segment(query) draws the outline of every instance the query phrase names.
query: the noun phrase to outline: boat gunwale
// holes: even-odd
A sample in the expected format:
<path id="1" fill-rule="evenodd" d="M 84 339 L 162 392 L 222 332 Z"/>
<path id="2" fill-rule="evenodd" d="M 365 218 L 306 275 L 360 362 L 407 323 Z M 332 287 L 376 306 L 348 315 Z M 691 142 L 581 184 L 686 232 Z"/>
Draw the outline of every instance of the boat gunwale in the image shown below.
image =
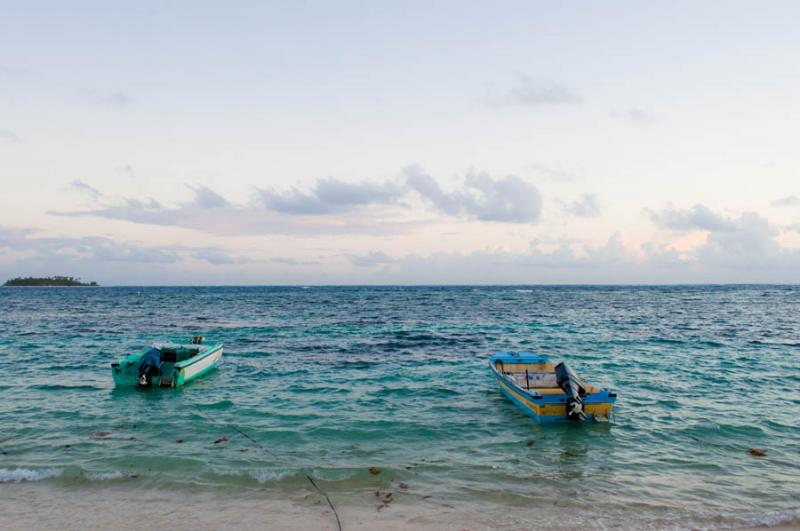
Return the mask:
<path id="1" fill-rule="evenodd" d="M 489 363 L 490 368 L 496 377 L 524 396 L 528 396 L 544 404 L 561 404 L 560 398 L 567 393 L 562 392 L 560 393 L 550 393 L 544 394 L 534 390 L 524 388 L 508 375 L 500 372 L 495 365 L 497 361 L 513 360 L 517 363 L 550 363 L 550 359 L 546 356 L 524 352 L 515 353 L 513 352 L 501 352 L 490 356 Z M 591 384 L 587 384 L 599 391 L 587 393 L 584 398 L 584 403 L 588 404 L 607 403 L 615 404 L 616 400 L 616 392 L 609 388 L 604 388 Z"/>
<path id="2" fill-rule="evenodd" d="M 489 360 L 489 365 L 496 377 L 524 395 L 528 395 L 535 399 L 542 399 L 544 395 L 536 391 L 524 388 L 508 375 L 499 371 L 496 366 L 498 361 L 505 363 L 506 360 L 512 360 L 516 363 L 549 363 L 549 358 L 542 355 L 525 352 L 500 352 L 491 356 Z"/>
<path id="3" fill-rule="evenodd" d="M 200 352 L 197 355 L 180 362 L 176 362 L 173 366 L 177 369 L 184 369 L 202 360 L 211 355 L 217 351 L 223 348 L 223 343 L 216 343 L 209 346 L 209 348 L 202 352 L 202 356 Z"/>

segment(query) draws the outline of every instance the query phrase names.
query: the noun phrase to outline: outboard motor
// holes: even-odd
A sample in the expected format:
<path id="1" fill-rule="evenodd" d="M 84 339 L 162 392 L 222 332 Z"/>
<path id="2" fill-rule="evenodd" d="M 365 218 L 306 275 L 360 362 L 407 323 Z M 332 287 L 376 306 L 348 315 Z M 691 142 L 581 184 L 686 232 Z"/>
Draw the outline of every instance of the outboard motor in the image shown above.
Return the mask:
<path id="1" fill-rule="evenodd" d="M 584 382 L 563 362 L 555 366 L 555 371 L 558 385 L 567 395 L 566 403 L 567 415 L 567 420 L 586 420 L 586 415 L 583 409 L 584 404 L 583 400 L 586 394 L 586 387 Z"/>
<path id="2" fill-rule="evenodd" d="M 155 377 L 160 377 L 161 373 L 160 367 L 162 360 L 162 352 L 154 347 L 147 352 L 143 356 L 140 363 L 138 373 L 138 385 L 143 387 L 150 386 Z"/>

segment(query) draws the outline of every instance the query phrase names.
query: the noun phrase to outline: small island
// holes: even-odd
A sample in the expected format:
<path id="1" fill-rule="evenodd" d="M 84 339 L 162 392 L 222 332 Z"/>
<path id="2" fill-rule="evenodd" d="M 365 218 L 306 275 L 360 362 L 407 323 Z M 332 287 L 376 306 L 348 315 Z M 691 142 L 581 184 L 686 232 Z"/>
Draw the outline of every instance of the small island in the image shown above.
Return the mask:
<path id="1" fill-rule="evenodd" d="M 83 282 L 78 278 L 63 276 L 54 276 L 52 277 L 18 277 L 5 282 L 3 286 L 14 287 L 47 286 L 70 286 L 93 287 L 98 286 L 97 282 Z"/>

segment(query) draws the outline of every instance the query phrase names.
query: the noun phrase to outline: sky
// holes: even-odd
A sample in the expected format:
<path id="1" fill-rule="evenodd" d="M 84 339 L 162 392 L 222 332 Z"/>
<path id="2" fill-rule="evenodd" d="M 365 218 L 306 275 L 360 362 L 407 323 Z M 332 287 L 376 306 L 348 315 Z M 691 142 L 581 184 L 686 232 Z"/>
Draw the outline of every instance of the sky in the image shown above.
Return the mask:
<path id="1" fill-rule="evenodd" d="M 421 2 L 0 2 L 0 277 L 70 275 L 110 285 L 240 284 L 599 284 L 800 283 L 800 3 L 795 1 Z"/>

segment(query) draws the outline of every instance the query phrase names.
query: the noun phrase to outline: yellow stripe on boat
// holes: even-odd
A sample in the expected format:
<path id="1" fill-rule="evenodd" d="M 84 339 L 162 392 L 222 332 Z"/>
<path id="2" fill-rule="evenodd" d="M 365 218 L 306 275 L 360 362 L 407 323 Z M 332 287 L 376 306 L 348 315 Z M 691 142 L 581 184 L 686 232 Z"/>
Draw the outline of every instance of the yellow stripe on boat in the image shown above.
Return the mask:
<path id="1" fill-rule="evenodd" d="M 568 405 L 576 394 L 569 394 L 557 384 L 556 368 L 542 356 L 526 353 L 502 353 L 492 356 L 489 364 L 503 392 L 521 409 L 538 420 L 556 421 L 576 418 L 577 414 L 568 412 Z M 607 418 L 611 414 L 616 397 L 616 393 L 607 389 L 589 385 L 578 379 L 580 387 L 580 402 L 585 418 Z"/>

